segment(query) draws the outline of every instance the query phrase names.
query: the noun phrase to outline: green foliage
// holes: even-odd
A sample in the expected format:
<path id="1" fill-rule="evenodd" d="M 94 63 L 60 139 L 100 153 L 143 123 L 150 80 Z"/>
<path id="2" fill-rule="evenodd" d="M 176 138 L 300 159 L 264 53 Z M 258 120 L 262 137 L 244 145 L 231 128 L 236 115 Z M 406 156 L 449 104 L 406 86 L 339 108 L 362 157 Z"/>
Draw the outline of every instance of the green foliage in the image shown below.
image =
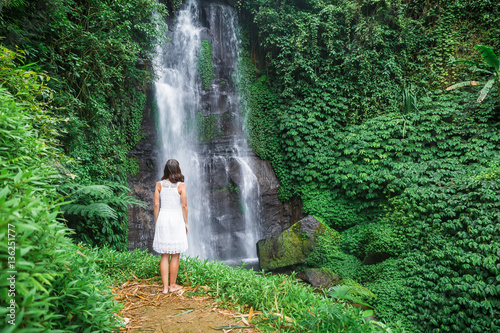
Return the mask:
<path id="1" fill-rule="evenodd" d="M 22 44 L 28 61 L 37 61 L 39 67 L 53 78 L 48 83 L 53 92 L 52 111 L 66 121 L 58 122 L 58 129 L 61 134 L 60 140 L 66 154 L 78 163 L 67 163 L 65 167 L 78 176 L 79 182 L 86 183 L 108 179 L 112 175 L 119 175 L 122 182 L 126 179 L 126 154 L 140 139 L 139 129 L 146 102 L 145 93 L 151 75 L 148 71 L 136 68 L 138 62 L 148 63 L 147 55 L 153 55 L 157 38 L 167 29 L 161 17 L 151 15 L 156 12 L 165 14 L 165 7 L 155 1 L 149 0 L 115 1 L 110 2 L 94 0 L 83 3 L 70 0 L 51 0 L 43 2 L 26 0 L 20 6 L 4 8 L 0 20 L 0 35 L 7 37 L 2 41 L 12 49 Z"/>
<path id="2" fill-rule="evenodd" d="M 344 279 L 351 278 L 364 283 L 376 294 L 376 315 L 413 331 L 494 331 L 498 328 L 497 282 L 494 277 L 498 263 L 490 247 L 498 248 L 497 166 L 500 134 L 497 98 L 484 99 L 480 106 L 468 100 L 480 93 L 475 86 L 448 94 L 441 91 L 452 82 L 474 82 L 464 64 L 481 61 L 481 54 L 472 51 L 475 44 L 489 45 L 493 51 L 500 49 L 500 3 L 492 0 L 463 2 L 413 1 L 407 3 L 365 0 L 317 1 L 288 1 L 251 0 L 237 3 L 242 15 L 250 19 L 246 34 L 250 40 L 243 73 L 248 79 L 243 81 L 251 143 L 259 156 L 270 160 L 280 182 L 280 198 L 288 199 L 295 195 L 302 197 L 305 212 L 321 217 L 326 223 L 342 232 L 342 244 L 322 239 L 309 260 L 308 265 L 328 267 Z M 374 263 L 364 259 L 380 254 L 386 261 Z M 498 92 L 490 90 L 488 94 L 494 97 Z M 457 64 L 454 59 L 465 59 Z"/>
<path id="3" fill-rule="evenodd" d="M 353 308 L 345 308 L 320 295 L 314 294 L 311 287 L 305 287 L 298 284 L 293 276 L 274 275 L 261 275 L 249 270 L 241 268 L 235 269 L 216 262 L 211 262 L 188 259 L 183 264 L 181 269 L 185 269 L 187 276 L 180 274 L 184 283 L 188 282 L 192 285 L 202 284 L 210 287 L 211 294 L 221 301 L 251 306 L 256 310 L 263 311 L 260 326 L 273 330 L 300 332 L 317 332 L 334 331 L 340 328 L 348 332 L 357 332 L 384 331 L 371 324 L 363 322 L 360 311 Z M 293 322 L 289 323 L 276 315 L 277 313 L 283 316 L 290 316 Z"/>
<path id="4" fill-rule="evenodd" d="M 386 295 L 375 303 L 385 313 L 380 315 L 389 320 L 403 320 L 398 311 L 403 307 L 407 308 L 406 327 L 423 325 L 426 332 L 438 329 L 452 331 L 469 325 L 475 330 L 490 330 L 499 326 L 494 315 L 500 305 L 495 300 L 498 282 L 495 278 L 498 261 L 489 247 L 499 248 L 497 185 L 495 173 L 500 141 L 498 122 L 493 123 L 496 112 L 491 102 L 481 109 L 475 109 L 473 102 L 462 104 L 454 102 L 451 96 L 439 94 L 422 98 L 419 111 L 408 116 L 407 134 L 403 140 L 401 127 L 397 126 L 398 114 L 377 117 L 366 121 L 361 125 L 346 127 L 342 135 L 349 137 L 348 132 L 355 130 L 352 147 L 336 145 L 351 157 L 351 170 L 372 167 L 372 158 L 384 156 L 380 163 L 375 164 L 373 171 L 365 173 L 369 177 L 384 177 L 378 182 L 379 191 L 390 197 L 385 216 L 378 224 L 359 224 L 343 232 L 344 239 L 341 248 L 352 256 L 340 251 L 336 244 L 320 243 L 309 265 L 329 267 L 340 276 L 373 283 L 372 291 Z M 401 277 L 393 280 L 384 269 L 384 263 L 362 266 L 360 260 L 370 253 L 387 253 L 413 265 L 408 270 L 399 265 Z M 404 290 L 411 288 L 413 302 L 402 305 L 399 293 L 386 291 L 385 282 L 391 285 L 404 285 Z M 341 185 L 353 191 L 358 187 L 346 177 Z M 436 309 L 446 307 L 447 318 L 436 317 Z M 468 291 L 461 285 L 477 286 Z M 475 311 L 479 303 L 485 310 Z M 467 313 L 467 322 L 460 317 Z"/>
<path id="5" fill-rule="evenodd" d="M 232 183 L 229 183 L 228 188 L 229 192 L 235 194 L 239 194 L 240 189 L 238 189 L 240 188 Z"/>
<path id="6" fill-rule="evenodd" d="M 387 217 L 399 230 L 407 245 L 402 260 L 416 263 L 413 269 L 404 274 L 405 281 L 414 291 L 414 303 L 410 304 L 413 311 L 419 311 L 409 316 L 414 321 L 425 322 L 424 327 L 428 330 L 454 331 L 468 326 L 470 331 L 491 331 L 498 330 L 500 323 L 496 314 L 500 306 L 497 295 L 500 291 L 498 276 L 500 238 L 498 221 L 500 209 L 497 198 L 498 184 L 497 180 L 470 176 L 480 173 L 482 168 L 475 166 L 474 170 L 448 164 L 446 174 L 436 174 L 426 179 L 425 184 L 418 183 L 406 189 L 402 195 L 392 200 L 394 207 L 394 214 Z M 446 318 L 437 319 L 435 315 L 436 307 L 446 314 Z M 445 181 L 449 184 L 445 188 L 441 184 Z"/>
<path id="7" fill-rule="evenodd" d="M 484 171 L 477 176 L 477 178 L 487 180 L 492 180 L 500 178 L 500 162 L 493 160 Z"/>
<path id="8" fill-rule="evenodd" d="M 342 284 L 333 287 L 328 290 L 328 295 L 335 299 L 348 301 L 352 303 L 356 303 L 361 304 L 366 306 L 370 306 L 368 303 L 375 299 L 376 297 L 371 291 L 357 283 L 351 280 L 345 280 Z"/>
<path id="9" fill-rule="evenodd" d="M 126 163 L 125 166 L 126 171 L 131 177 L 135 177 L 140 171 L 140 167 L 138 158 L 134 157 L 127 157 Z"/>
<path id="10" fill-rule="evenodd" d="M 197 123 L 196 127 L 198 130 L 198 139 L 203 142 L 209 142 L 222 134 L 218 126 L 219 120 L 217 115 L 212 114 L 205 116 L 199 111 L 196 118 L 196 123 Z"/>
<path id="11" fill-rule="evenodd" d="M 486 46 L 480 45 L 476 45 L 474 48 L 480 52 L 484 62 L 489 66 L 493 67 L 494 71 L 489 71 L 482 69 L 477 68 L 478 64 L 472 62 L 474 71 L 484 72 L 491 75 L 489 79 L 485 84 L 481 90 L 477 102 L 481 103 L 485 98 L 495 83 L 497 84 L 499 92 L 499 102 L 500 100 L 500 61 L 492 49 Z M 478 81 L 465 81 L 452 85 L 445 90 L 452 90 L 464 86 L 474 86 L 478 85 Z M 471 63 L 470 61 L 463 61 L 467 63 Z"/>
<path id="12" fill-rule="evenodd" d="M 279 127 L 278 108 L 278 99 L 270 86 L 268 79 L 265 75 L 258 77 L 259 74 L 255 67 L 252 63 L 248 52 L 242 51 L 240 55 L 238 63 L 238 70 L 239 76 L 237 82 L 237 88 L 241 98 L 242 110 L 245 120 L 248 139 L 253 151 L 262 159 L 270 160 L 274 170 L 281 183 L 279 190 L 280 198 L 287 199 L 291 197 L 293 193 L 287 184 L 291 181 L 290 173 L 284 166 L 284 157 L 280 143 L 280 138 L 279 133 L 275 130 Z"/>
<path id="13" fill-rule="evenodd" d="M 376 210 L 363 204 L 361 200 L 350 200 L 337 191 L 335 192 L 324 189 L 322 190 L 309 185 L 303 185 L 301 189 L 303 204 L 303 209 L 304 213 L 310 214 L 321 218 L 325 221 L 327 225 L 338 230 L 344 229 L 356 225 L 378 220 L 380 213 Z"/>
<path id="14" fill-rule="evenodd" d="M 198 70 L 202 79 L 202 83 L 204 90 L 208 91 L 210 88 L 210 84 L 211 80 L 215 77 L 213 66 L 212 57 L 212 46 L 209 40 L 204 40 L 201 42 L 200 53 L 198 59 Z"/>
<path id="15" fill-rule="evenodd" d="M 497 56 L 491 48 L 483 45 L 476 45 L 474 48 L 480 52 L 483 59 L 485 63 L 494 68 L 494 69 L 497 73 L 500 72 L 500 61 Z"/>
<path id="16" fill-rule="evenodd" d="M 53 328 L 68 331 L 86 331 L 115 332 L 123 326 L 119 312 L 121 305 L 115 302 L 114 298 L 106 282 L 106 276 L 101 273 L 93 258 L 82 255 L 80 251 L 76 249 L 76 246 L 72 246 L 73 248 L 71 254 L 62 256 L 61 263 L 66 261 L 64 278 L 56 279 L 53 283 L 51 287 L 55 297 L 51 300 L 53 304 L 48 310 L 49 314 L 53 312 L 57 313 L 64 314 L 64 317 L 54 316 L 59 318 Z"/>
<path id="17" fill-rule="evenodd" d="M 313 250 L 308 256 L 305 263 L 306 265 L 314 267 L 324 267 L 328 268 L 338 275 L 342 279 L 354 279 L 357 275 L 361 262 L 359 259 L 352 255 L 347 254 L 341 251 L 340 247 L 342 243 L 342 239 L 339 233 L 332 229 L 327 228 L 325 232 L 316 236 L 316 244 L 313 249 Z"/>
<path id="18" fill-rule="evenodd" d="M 65 217 L 68 221 L 66 225 L 75 231 L 74 238 L 76 242 L 83 242 L 90 245 L 111 246 L 120 250 L 124 250 L 128 248 L 128 224 L 127 218 L 128 208 L 133 205 L 145 206 L 142 202 L 129 195 L 130 191 L 126 186 L 116 183 L 108 182 L 108 183 L 83 186 L 79 184 L 71 184 L 59 187 L 59 192 L 64 195 L 66 203 L 61 207 Z"/>
<path id="19" fill-rule="evenodd" d="M 364 285 L 376 294 L 376 299 L 371 300 L 371 305 L 375 307 L 375 311 L 376 315 L 379 319 L 390 323 L 390 326 L 395 327 L 400 325 L 407 329 L 408 332 L 417 332 L 423 330 L 421 322 L 412 322 L 407 320 L 408 316 L 413 315 L 414 307 L 411 306 L 414 304 L 414 290 L 406 282 L 404 276 L 404 272 L 410 272 L 414 270 L 413 262 L 402 259 L 390 258 L 379 264 L 372 266 L 372 273 L 371 277 L 372 281 Z"/>
<path id="20" fill-rule="evenodd" d="M 120 285 L 132 278 L 146 279 L 155 277 L 159 278 L 159 257 L 153 255 L 147 251 L 142 249 L 135 249 L 132 251 L 118 251 L 115 249 L 104 246 L 105 247 L 95 247 L 91 248 L 87 247 L 81 250 L 89 257 L 95 258 L 95 262 L 99 267 L 102 272 L 107 278 L 107 283 L 114 285 Z"/>
<path id="21" fill-rule="evenodd" d="M 470 34 L 483 36 L 499 46 L 494 40 L 495 32 L 486 29 L 480 13 L 499 12 L 498 5 L 492 1 L 465 3 L 450 3 L 435 5 L 431 11 L 424 11 L 424 4 L 418 1 L 404 6 L 400 4 L 389 5 L 385 2 L 343 0 L 337 3 L 312 1 L 283 1 L 278 4 L 264 0 L 253 0 L 239 4 L 241 12 L 254 21 L 249 25 L 252 53 L 247 55 L 245 66 L 240 66 L 240 71 L 249 78 L 242 90 L 250 110 L 249 120 L 252 146 L 262 158 L 270 159 L 281 183 L 280 194 L 284 200 L 299 192 L 290 184 L 311 183 L 312 188 L 337 190 L 345 179 L 335 179 L 331 185 L 326 186 L 337 173 L 328 166 L 342 147 L 336 148 L 339 141 L 331 139 L 342 134 L 343 128 L 382 114 L 396 114 L 404 137 L 409 126 L 407 113 L 416 109 L 415 83 L 429 89 L 441 87 L 452 77 L 463 75 L 448 64 L 452 55 L 463 54 L 470 58 L 464 36 L 466 30 Z M 260 73 L 248 69 L 250 60 L 266 74 L 266 86 L 258 86 Z M 347 173 L 348 182 L 371 183 L 364 173 L 358 174 Z M 257 42 L 263 46 L 267 55 L 264 59 L 253 51 Z M 275 95 L 287 98 L 267 98 L 271 86 Z M 400 102 L 401 86 L 409 87 L 403 93 L 403 107 Z M 373 188 L 367 199 L 373 199 L 379 190 Z M 252 127 L 252 116 L 262 123 Z M 361 194 L 357 191 L 339 195 L 354 196 Z M 264 129 L 269 129 L 268 139 L 262 134 Z M 441 21 L 435 19 L 441 14 L 447 18 Z M 437 43 L 447 41 L 449 48 Z M 383 164 L 377 172 L 384 172 Z M 454 25 L 457 20 L 464 23 Z M 351 167 L 347 163 L 343 169 Z"/>
<path id="22" fill-rule="evenodd" d="M 103 278 L 92 262 L 81 256 L 78 249 L 67 236 L 69 231 L 57 217 L 61 203 L 55 188 L 62 180 L 57 171 L 58 164 L 65 158 L 55 148 L 55 138 L 58 134 L 54 128 L 60 120 L 52 116 L 43 102 L 44 96 L 50 96 L 50 91 L 43 85 L 48 79 L 44 74 L 38 73 L 32 65 L 19 66 L 14 53 L 2 47 L 0 55 L 0 69 L 3 85 L 0 89 L 0 160 L 0 238 L 2 245 L 0 249 L 0 297 L 1 303 L 0 314 L 4 320 L 12 320 L 13 326 L 5 322 L 3 332 L 80 331 L 93 331 L 110 332 L 118 330 L 121 326 L 116 316 L 118 307 L 108 289 L 102 282 Z M 14 306 L 14 314 L 7 306 Z M 15 319 L 7 315 L 15 314 Z"/>
<path id="23" fill-rule="evenodd" d="M 158 38 L 163 36 L 166 26 L 161 14 L 167 15 L 165 6 L 153 0 L 111 1 L 92 0 L 84 2 L 69 0 L 53 0 L 43 1 L 26 0 L 16 5 L 3 8 L 0 17 L 0 33 L 6 46 L 15 49 L 19 45 L 23 45 L 25 62 L 37 62 L 37 70 L 46 72 L 52 79 L 42 75 L 43 81 L 34 82 L 34 89 L 43 84 L 49 87 L 39 99 L 44 102 L 58 120 L 52 123 L 58 134 L 58 143 L 51 143 L 51 147 L 59 146 L 70 159 L 61 160 L 61 171 L 73 177 L 68 182 L 73 191 L 97 184 L 107 184 L 114 187 L 114 198 L 100 203 L 91 198 L 78 197 L 76 202 L 65 207 L 70 209 L 65 216 L 69 225 L 77 230 L 76 238 L 89 243 L 102 242 L 123 248 L 127 240 L 126 215 L 127 205 L 132 203 L 127 196 L 128 190 L 124 187 L 128 173 L 132 174 L 138 170 L 136 163 L 126 156 L 142 137 L 139 131 L 143 113 L 146 109 L 146 89 L 151 80 L 149 57 L 153 57 Z M 4 83 L 14 94 L 24 78 L 16 77 Z M 67 200 L 72 199 L 70 192 L 62 194 Z M 104 209 L 102 203 L 111 209 Z M 61 191 L 70 191 L 67 187 Z"/>
<path id="24" fill-rule="evenodd" d="M 360 224 L 348 229 L 342 233 L 342 242 L 341 249 L 345 252 L 353 255 L 362 260 L 368 255 L 377 253 L 383 256 L 395 256 L 401 253 L 405 246 L 404 242 L 395 231 L 393 226 L 388 223 L 374 223 Z"/>

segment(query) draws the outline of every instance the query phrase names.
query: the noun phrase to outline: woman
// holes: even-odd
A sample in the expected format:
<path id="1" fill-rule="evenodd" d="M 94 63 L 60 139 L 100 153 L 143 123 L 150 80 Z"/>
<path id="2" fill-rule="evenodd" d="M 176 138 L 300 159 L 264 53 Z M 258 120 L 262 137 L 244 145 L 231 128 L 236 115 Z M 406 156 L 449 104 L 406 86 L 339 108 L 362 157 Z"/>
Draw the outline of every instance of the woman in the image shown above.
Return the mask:
<path id="1" fill-rule="evenodd" d="M 188 247 L 187 239 L 188 229 L 188 215 L 186 186 L 183 182 L 184 178 L 177 160 L 171 159 L 167 161 L 164 170 L 164 174 L 160 181 L 156 183 L 154 198 L 155 233 L 153 244 L 153 250 L 161 254 L 160 267 L 160 272 L 163 284 L 163 293 L 173 292 L 182 289 L 182 286 L 176 284 L 179 264 L 179 259 L 180 253 L 185 252 Z M 169 270 L 170 272 L 170 285 L 169 282 Z M 169 268 L 169 260 L 170 262 L 170 271 Z"/>

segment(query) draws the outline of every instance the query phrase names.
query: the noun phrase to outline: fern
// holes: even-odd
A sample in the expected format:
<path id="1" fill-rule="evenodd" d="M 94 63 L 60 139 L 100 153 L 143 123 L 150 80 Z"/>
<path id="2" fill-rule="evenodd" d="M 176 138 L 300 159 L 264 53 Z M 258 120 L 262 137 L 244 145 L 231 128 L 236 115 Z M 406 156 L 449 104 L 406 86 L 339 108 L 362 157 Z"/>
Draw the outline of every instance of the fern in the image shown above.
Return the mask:
<path id="1" fill-rule="evenodd" d="M 123 184 L 111 182 L 104 182 L 99 184 L 82 185 L 68 184 L 59 188 L 59 192 L 64 195 L 65 203 L 61 209 L 69 227 L 75 230 L 74 238 L 78 242 L 83 242 L 92 245 L 108 245 L 122 250 L 127 248 L 127 239 L 128 225 L 127 216 L 128 208 L 134 205 L 138 205 L 144 207 L 144 203 L 129 195 L 130 189 Z"/>
<path id="2" fill-rule="evenodd" d="M 73 200 L 77 199 L 75 198 L 88 197 L 98 199 L 105 199 L 109 198 L 113 196 L 113 190 L 110 186 L 106 185 L 96 184 L 84 186 L 85 185 L 77 185 L 73 184 L 65 188 L 61 189 L 66 194 Z"/>
<path id="3" fill-rule="evenodd" d="M 64 206 L 63 209 L 64 213 L 68 214 L 81 216 L 87 218 L 93 218 L 114 219 L 118 218 L 117 212 L 106 203 L 93 203 L 88 205 L 78 204 L 71 204 L 71 203 Z"/>

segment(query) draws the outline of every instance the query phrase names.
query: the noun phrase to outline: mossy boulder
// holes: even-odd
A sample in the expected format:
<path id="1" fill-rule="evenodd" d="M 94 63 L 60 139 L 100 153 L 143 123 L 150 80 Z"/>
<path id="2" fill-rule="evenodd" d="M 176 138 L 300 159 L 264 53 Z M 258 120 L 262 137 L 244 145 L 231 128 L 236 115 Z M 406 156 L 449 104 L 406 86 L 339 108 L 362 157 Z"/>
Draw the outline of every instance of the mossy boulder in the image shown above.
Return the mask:
<path id="1" fill-rule="evenodd" d="M 260 265 L 262 269 L 268 270 L 272 270 L 298 264 L 304 263 L 316 244 L 316 236 L 320 233 L 324 233 L 327 227 L 321 223 L 312 216 L 307 216 L 284 231 L 280 235 L 266 239 L 260 240 L 257 244 L 257 251 Z"/>

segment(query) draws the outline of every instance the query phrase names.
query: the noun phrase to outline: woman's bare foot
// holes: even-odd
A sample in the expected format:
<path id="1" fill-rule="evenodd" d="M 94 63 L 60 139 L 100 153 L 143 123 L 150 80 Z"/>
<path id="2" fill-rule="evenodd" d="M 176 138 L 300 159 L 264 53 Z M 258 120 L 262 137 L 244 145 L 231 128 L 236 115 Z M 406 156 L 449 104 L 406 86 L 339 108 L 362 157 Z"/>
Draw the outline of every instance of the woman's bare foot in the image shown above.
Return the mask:
<path id="1" fill-rule="evenodd" d="M 173 286 L 172 284 L 169 288 L 169 291 L 172 292 L 174 292 L 182 289 L 183 287 L 179 285 L 175 284 Z"/>
<path id="2" fill-rule="evenodd" d="M 164 294 L 168 294 L 169 293 L 169 289 L 165 289 L 167 290 L 163 290 L 162 293 Z"/>

